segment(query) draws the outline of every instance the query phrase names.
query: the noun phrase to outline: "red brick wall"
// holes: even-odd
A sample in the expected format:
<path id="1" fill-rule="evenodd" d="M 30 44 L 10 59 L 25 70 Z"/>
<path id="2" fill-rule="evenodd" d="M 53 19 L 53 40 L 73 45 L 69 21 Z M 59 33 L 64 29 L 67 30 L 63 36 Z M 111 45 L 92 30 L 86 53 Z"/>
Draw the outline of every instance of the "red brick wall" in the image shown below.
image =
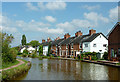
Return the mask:
<path id="1" fill-rule="evenodd" d="M 108 51 L 109 57 L 108 58 L 110 59 L 111 52 L 111 48 L 115 49 L 114 50 L 114 51 L 118 51 L 118 48 L 120 48 L 120 25 L 117 25 L 115 29 L 113 30 L 109 36 L 108 41 Z M 120 57 L 119 56 L 119 58 L 120 58 Z"/>

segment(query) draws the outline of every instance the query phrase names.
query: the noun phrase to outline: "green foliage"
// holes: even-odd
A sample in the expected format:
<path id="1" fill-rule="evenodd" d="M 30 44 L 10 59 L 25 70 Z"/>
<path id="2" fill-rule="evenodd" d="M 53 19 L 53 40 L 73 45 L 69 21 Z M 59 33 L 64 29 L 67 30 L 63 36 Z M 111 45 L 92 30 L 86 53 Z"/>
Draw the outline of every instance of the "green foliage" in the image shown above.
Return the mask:
<path id="1" fill-rule="evenodd" d="M 15 65 L 16 65 L 20 62 L 16 60 L 14 63 L 10 62 L 4 63 L 2 63 L 2 69 Z"/>
<path id="2" fill-rule="evenodd" d="M 51 48 L 51 42 L 49 42 L 48 48 L 48 52 L 47 56 L 50 56 Z"/>
<path id="3" fill-rule="evenodd" d="M 36 52 L 37 51 L 33 51 L 31 57 L 33 58 L 37 57 Z"/>
<path id="4" fill-rule="evenodd" d="M 23 74 L 29 70 L 31 66 L 29 66 L 27 65 L 28 61 L 27 61 L 20 59 L 21 60 L 25 62 L 25 63 L 17 67 L 10 69 L 2 71 L 2 80 L 3 82 L 7 80 L 12 80 L 12 79 L 17 77 Z"/>
<path id="5" fill-rule="evenodd" d="M 29 52 L 26 48 L 23 52 L 23 53 L 28 54 L 29 54 Z"/>
<path id="6" fill-rule="evenodd" d="M 40 45 L 39 41 L 35 40 L 33 40 L 28 44 L 31 45 L 32 47 L 36 47 L 35 48 Z"/>
<path id="7" fill-rule="evenodd" d="M 22 40 L 21 41 L 22 45 L 26 45 L 26 36 L 24 35 L 22 35 Z"/>
<path id="8" fill-rule="evenodd" d="M 104 52 L 103 58 L 106 60 L 108 60 L 108 52 Z"/>
<path id="9" fill-rule="evenodd" d="M 27 57 L 27 55 L 28 54 L 24 53 L 23 52 L 22 57 Z"/>
<path id="10" fill-rule="evenodd" d="M 40 45 L 39 48 L 39 56 L 43 55 L 43 45 Z"/>
<path id="11" fill-rule="evenodd" d="M 98 58 L 97 57 L 97 53 L 95 52 L 84 52 L 86 53 L 82 53 L 81 56 L 82 61 L 84 58 L 89 58 L 91 56 L 92 61 L 93 60 L 97 60 Z"/>
<path id="12" fill-rule="evenodd" d="M 2 62 L 5 63 L 10 62 L 14 62 L 16 60 L 16 56 L 18 52 L 17 51 L 15 48 L 11 48 L 10 45 L 10 44 L 14 38 L 11 34 L 9 35 L 5 33 L 0 33 L 0 36 L 2 36 Z"/>

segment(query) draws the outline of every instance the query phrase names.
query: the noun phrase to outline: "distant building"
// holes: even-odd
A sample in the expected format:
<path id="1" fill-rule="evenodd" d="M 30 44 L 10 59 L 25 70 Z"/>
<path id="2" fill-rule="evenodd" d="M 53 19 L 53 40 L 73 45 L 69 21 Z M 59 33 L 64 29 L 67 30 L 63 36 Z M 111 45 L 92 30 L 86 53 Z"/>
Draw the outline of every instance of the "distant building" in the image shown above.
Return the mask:
<path id="1" fill-rule="evenodd" d="M 35 48 L 31 47 L 33 46 L 29 46 L 25 45 L 27 46 L 22 46 L 20 50 L 20 51 L 22 54 L 25 49 L 26 49 L 30 52 L 28 53 L 33 53 L 31 52 L 35 51 Z"/>
<path id="2" fill-rule="evenodd" d="M 109 31 L 108 38 L 108 55 L 109 53 L 108 59 L 111 60 L 116 59 L 114 60 L 119 60 L 120 62 L 120 22 L 117 22 L 116 24 L 110 32 Z"/>
<path id="3" fill-rule="evenodd" d="M 48 52 L 48 50 L 49 42 L 53 41 L 48 37 L 47 41 L 46 41 L 43 39 L 41 44 L 39 45 L 43 45 L 43 55 L 47 56 Z"/>

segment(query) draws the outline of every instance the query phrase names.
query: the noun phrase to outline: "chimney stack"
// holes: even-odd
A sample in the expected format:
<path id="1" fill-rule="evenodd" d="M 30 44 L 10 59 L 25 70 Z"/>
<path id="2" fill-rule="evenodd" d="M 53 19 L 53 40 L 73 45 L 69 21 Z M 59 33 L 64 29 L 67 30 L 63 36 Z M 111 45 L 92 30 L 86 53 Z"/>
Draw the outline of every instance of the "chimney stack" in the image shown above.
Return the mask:
<path id="1" fill-rule="evenodd" d="M 75 37 L 77 37 L 82 36 L 82 32 L 80 31 L 79 31 L 75 33 Z"/>
<path id="2" fill-rule="evenodd" d="M 64 35 L 64 39 L 66 39 L 70 37 L 69 33 L 68 33 Z"/>
<path id="3" fill-rule="evenodd" d="M 60 39 L 60 37 L 57 37 L 55 40 L 55 41 Z"/>
<path id="4" fill-rule="evenodd" d="M 96 30 L 91 29 L 90 31 L 89 29 L 89 35 L 91 35 L 97 32 L 96 31 Z"/>
<path id="5" fill-rule="evenodd" d="M 42 39 L 42 43 L 46 42 L 44 41 L 46 40 Z"/>
<path id="6" fill-rule="evenodd" d="M 51 40 L 48 36 L 47 42 L 50 42 Z"/>

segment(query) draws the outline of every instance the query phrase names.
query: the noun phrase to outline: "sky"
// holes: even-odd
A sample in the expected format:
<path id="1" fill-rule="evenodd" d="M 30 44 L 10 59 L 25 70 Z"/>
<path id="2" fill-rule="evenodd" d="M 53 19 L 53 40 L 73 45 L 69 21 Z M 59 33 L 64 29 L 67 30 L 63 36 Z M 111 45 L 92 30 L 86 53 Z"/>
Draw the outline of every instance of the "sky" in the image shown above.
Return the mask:
<path id="1" fill-rule="evenodd" d="M 77 31 L 81 30 L 83 33 L 84 34 L 88 34 L 90 29 L 95 29 L 97 33 L 98 32 L 102 32 L 106 36 L 109 32 L 118 21 L 118 9 L 119 7 L 117 2 L 2 2 L 2 12 L 0 12 L 0 23 L 2 23 L 2 32 L 5 32 L 13 35 L 15 39 L 13 41 L 11 45 L 13 46 L 17 46 L 21 44 L 21 39 L 23 34 L 25 34 L 27 39 L 27 42 L 30 42 L 32 40 L 38 40 L 40 43 L 43 39 L 47 40 L 48 36 L 49 37 L 53 40 L 58 37 L 63 38 L 63 37 L 65 33 L 69 33 L 72 36 L 74 36 Z"/>

